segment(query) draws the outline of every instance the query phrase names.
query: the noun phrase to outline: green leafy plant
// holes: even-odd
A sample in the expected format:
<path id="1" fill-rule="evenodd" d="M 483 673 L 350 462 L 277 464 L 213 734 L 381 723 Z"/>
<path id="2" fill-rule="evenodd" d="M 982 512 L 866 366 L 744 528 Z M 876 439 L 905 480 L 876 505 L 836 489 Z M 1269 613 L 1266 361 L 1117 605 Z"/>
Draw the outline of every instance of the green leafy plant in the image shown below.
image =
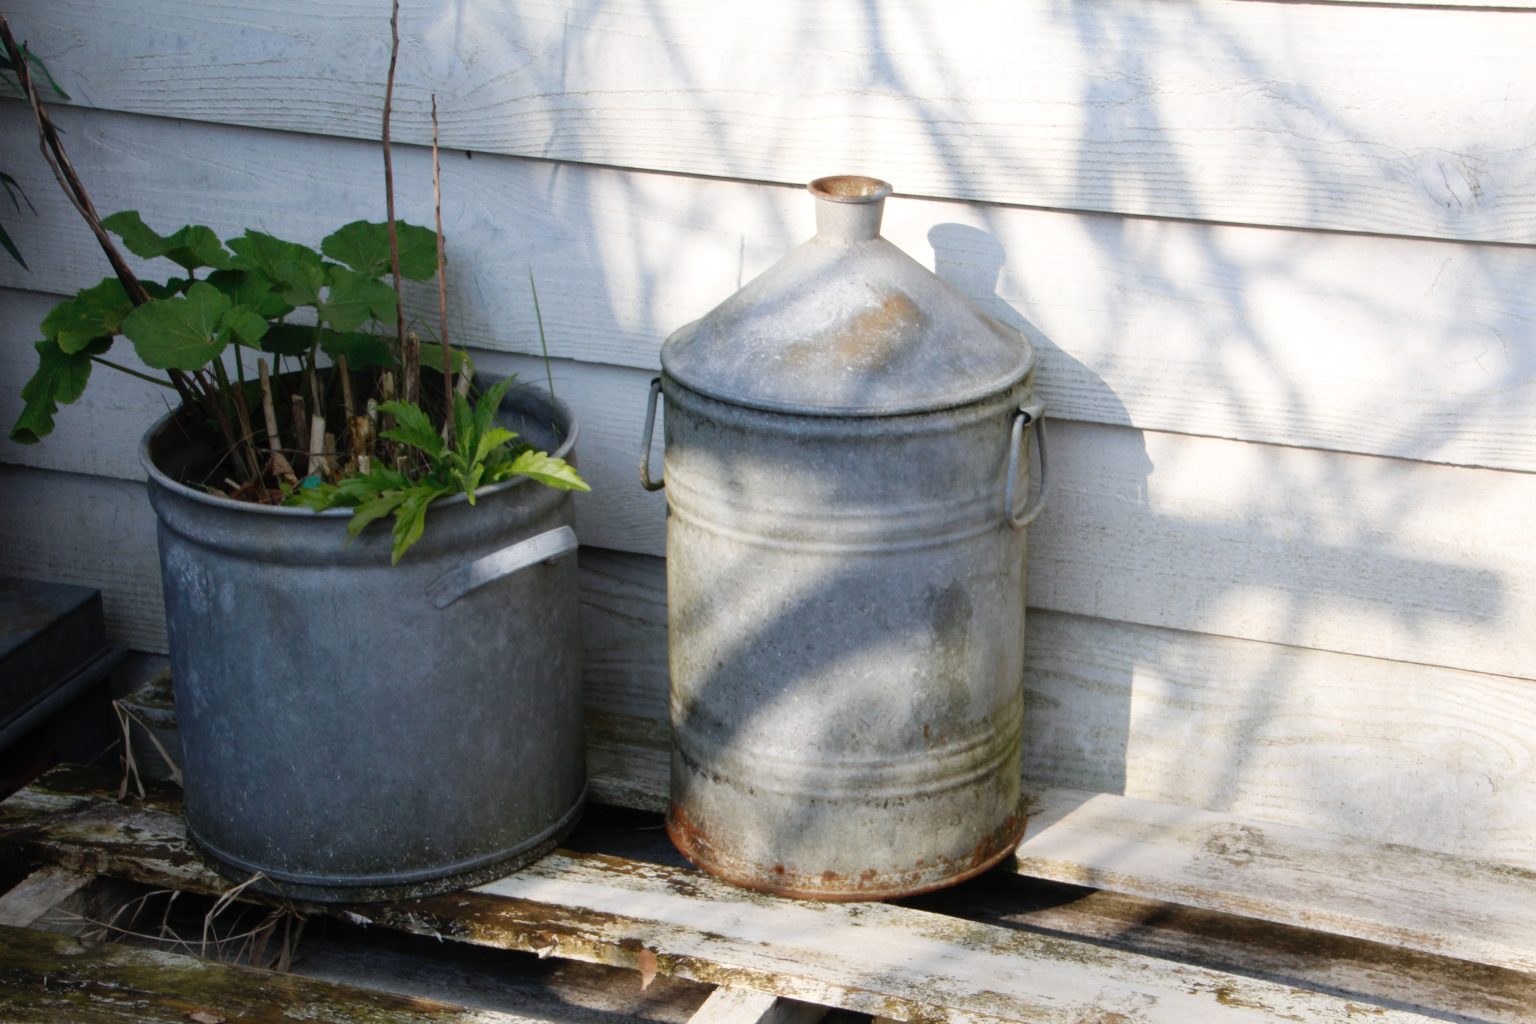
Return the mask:
<path id="1" fill-rule="evenodd" d="M 493 420 L 511 380 L 504 381 L 473 402 L 454 387 L 449 410 L 394 398 L 401 366 L 381 328 L 396 319 L 398 295 L 382 278 L 393 261 L 387 223 L 351 222 L 329 235 L 314 249 L 253 230 L 222 243 L 210 228 L 191 224 L 165 236 L 146 225 L 136 211 L 123 211 L 101 221 L 131 252 L 144 259 L 166 258 L 185 274 L 141 283 L 148 299 L 135 307 L 119 278 L 107 278 L 55 306 L 42 321 L 38 370 L 23 389 L 25 407 L 10 434 L 13 440 L 32 444 L 53 430 L 58 407 L 80 397 L 96 363 L 139 374 L 104 358 L 119 337 L 127 339 L 144 365 L 168 372 L 165 387 L 188 387 L 209 431 L 225 433 L 226 448 L 208 476 L 226 481 L 208 489 L 241 499 L 313 508 L 356 507 L 349 534 L 386 515 L 395 515 L 394 562 L 421 536 L 429 503 L 444 496 L 464 493 L 520 475 L 562 489 L 589 489 L 571 465 L 523 443 Z M 400 274 L 425 281 L 438 273 L 436 235 L 423 227 L 396 223 Z M 474 368 L 463 353 L 449 353 L 451 370 L 467 384 Z M 249 354 L 258 355 L 260 380 L 247 382 L 244 367 Z M 354 389 L 376 396 L 361 416 L 351 396 Z M 288 374 L 268 375 L 266 359 L 294 363 Z M 422 355 L 441 364 L 442 348 L 427 344 Z M 316 429 L 315 423 L 346 423 L 346 432 Z M 266 411 L 264 430 L 253 423 L 252 408 Z M 293 467 L 306 458 L 309 466 L 302 480 Z"/>
<path id="2" fill-rule="evenodd" d="M 494 421 L 507 384 L 476 398 L 471 361 L 449 348 L 435 97 L 432 105 L 435 231 L 401 222 L 394 213 L 388 124 L 398 40 L 395 17 L 384 113 L 386 222 L 352 221 L 324 238 L 318 250 L 254 230 L 223 240 L 206 225 L 186 225 L 164 236 L 129 209 L 99 220 L 38 95 L 31 59 L 0 16 L 0 38 L 6 63 L 29 102 L 50 167 L 100 243 L 115 274 L 59 303 L 41 322 L 37 370 L 21 391 L 25 405 L 9 436 L 20 443 L 35 443 L 54 430 L 58 408 L 80 398 L 97 364 L 174 389 L 181 396 L 183 426 L 214 440 L 212 457 L 183 479 L 215 494 L 242 501 L 324 508 L 353 507 L 352 537 L 382 516 L 395 515 L 393 558 L 397 562 L 421 534 L 431 501 L 464 492 L 473 504 L 477 488 L 519 476 L 561 489 L 588 489 L 573 467 L 524 443 Z M 437 283 L 441 344 L 425 345 L 407 328 L 401 305 L 401 279 Z M 127 264 L 110 235 L 143 260 L 167 260 L 177 271 L 159 282 L 142 280 Z M 164 378 L 106 359 L 120 336 L 130 343 L 141 363 Z"/>
<path id="3" fill-rule="evenodd" d="M 367 525 L 387 515 L 394 515 L 392 562 L 397 563 L 405 552 L 422 534 L 428 509 L 435 500 L 463 492 L 473 505 L 477 489 L 521 475 L 557 489 L 590 490 L 570 465 L 527 444 L 512 446 L 518 435 L 494 424 L 493 414 L 513 381 L 509 377 L 488 390 L 476 407 L 455 395 L 453 443 L 447 443 L 418 405 L 399 401 L 387 403 L 379 408 L 395 418 L 396 425 L 380 435 L 413 448 L 427 460 L 427 471 L 414 478 L 382 466 L 333 484 L 315 482 L 291 495 L 286 503 L 321 510 L 345 506 L 356 509 L 347 530 L 354 539 Z"/>
<path id="4" fill-rule="evenodd" d="M 42 320 L 38 371 L 23 389 L 26 406 L 11 432 L 12 440 L 32 444 L 52 431 L 58 406 L 77 400 L 95 363 L 123 369 L 104 358 L 119 336 L 127 339 L 146 366 L 216 382 L 210 393 L 230 406 L 224 411 L 238 419 L 223 357 L 233 349 L 235 373 L 243 374 L 247 350 L 292 358 L 306 375 L 313 371 L 318 356 L 347 360 L 352 367 L 393 367 L 394 358 L 386 337 L 358 330 L 366 324 L 394 321 L 396 294 L 381 278 L 380 257 L 388 264 L 387 225 L 357 221 L 326 237 L 319 251 L 252 230 L 223 244 L 207 226 L 188 225 L 165 237 L 146 226 L 136 211 L 122 211 L 101 221 L 135 255 L 148 259 L 165 257 L 186 273 L 160 282 L 142 281 L 149 300 L 135 306 L 121 281 L 112 276 L 60 303 Z M 436 237 L 426 229 L 400 223 L 403 274 L 419 279 L 432 277 L 435 265 L 422 272 L 421 253 L 433 258 Z M 327 261 L 321 254 L 337 254 L 341 262 Z M 169 375 L 161 384 L 177 386 Z"/>

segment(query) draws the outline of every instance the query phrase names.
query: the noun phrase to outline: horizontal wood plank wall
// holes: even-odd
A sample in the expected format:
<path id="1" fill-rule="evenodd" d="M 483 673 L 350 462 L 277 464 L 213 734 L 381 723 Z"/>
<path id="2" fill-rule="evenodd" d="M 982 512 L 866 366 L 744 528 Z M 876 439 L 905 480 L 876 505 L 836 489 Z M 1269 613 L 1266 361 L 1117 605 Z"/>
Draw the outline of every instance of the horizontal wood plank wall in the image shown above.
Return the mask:
<path id="1" fill-rule="evenodd" d="M 798 182 L 835 170 L 883 171 L 912 194 L 1078 210 L 1507 242 L 1536 242 L 1536 77 L 1527 72 L 1536 44 L 1536 18 L 1527 13 L 1326 4 L 1120 0 L 1070 4 L 990 2 L 960 14 L 940 4 L 788 2 L 753 8 L 695 0 L 621 0 L 596 6 L 561 0 L 506 4 L 447 5 L 419 0 L 403 5 L 397 129 L 400 141 L 427 141 L 430 93 L 440 93 L 444 145 L 463 149 L 733 178 Z M 363 0 L 319 4 L 289 0 L 230 9 L 218 0 L 34 0 L 15 13 L 16 24 L 82 105 L 325 134 L 375 138 L 388 51 L 388 9 Z"/>
<path id="2" fill-rule="evenodd" d="M 1536 474 L 1471 469 L 1067 422 L 1052 425 L 1052 504 L 1030 532 L 1030 602 L 1040 608 L 1150 625 L 1514 676 L 1530 676 L 1536 661 L 1536 557 Z M 649 374 L 641 370 L 559 361 L 554 382 L 582 419 L 581 464 L 595 490 L 578 501 L 578 528 L 585 544 L 646 554 L 664 555 L 664 498 L 640 490 L 636 467 Z M 61 435 L 33 447 L 0 442 L 3 458 L 43 468 L 140 478 L 135 446 L 130 443 L 165 407 L 154 386 L 99 369 L 85 402 L 63 410 Z M 12 327 L 0 324 L 0 370 L 19 380 L 31 358 Z M 482 367 L 540 381 L 543 366 L 529 357 L 481 353 Z M 46 308 L 47 299 L 4 292 L 15 307 Z M 18 399 L 0 395 L 0 416 L 14 418 Z"/>
<path id="3" fill-rule="evenodd" d="M 1536 287 L 1536 249 L 1209 225 L 898 199 L 888 203 L 885 234 L 1002 319 L 1028 332 L 1040 350 L 1040 384 L 1053 416 L 1158 430 L 1501 468 L 1536 468 Z M 477 347 L 537 354 L 540 346 L 526 277 L 536 275 L 551 351 L 567 359 L 655 369 L 661 338 L 717 303 L 813 232 L 811 201 L 798 189 L 450 153 L 443 171 L 453 336 Z M 133 207 L 161 231 L 201 221 L 230 236 L 251 225 L 310 244 L 351 218 L 383 219 L 382 164 L 376 144 L 66 109 L 58 112 L 74 161 L 102 211 Z M 83 288 L 108 272 L 98 247 L 39 159 L 24 151 L 7 164 L 38 211 L 0 214 L 24 249 L 32 272 L 0 260 L 0 285 L 44 291 Z M 432 223 L 430 158 L 417 147 L 396 150 L 397 188 L 403 218 Z M 29 121 L 21 104 L 0 102 L 0 137 L 26 138 Z M 416 306 L 435 324 L 435 290 L 416 289 Z"/>
<path id="4" fill-rule="evenodd" d="M 485 368 L 543 379 L 526 275 L 537 276 L 558 389 L 582 417 L 581 467 L 597 490 L 579 500 L 588 698 L 602 725 L 643 746 L 665 743 L 664 497 L 639 491 L 635 467 L 645 396 L 661 342 L 811 233 L 808 199 L 792 182 L 837 169 L 889 175 L 909 195 L 888 205 L 886 235 L 1036 342 L 1053 424 L 1053 505 L 1031 532 L 1027 774 L 1039 783 L 1114 792 L 1536 866 L 1536 547 L 1536 147 L 1536 12 L 1443 5 L 1235 3 L 990 4 L 963 18 L 929 5 L 871 4 L 860 14 L 806 0 L 764 11 L 678 0 L 620 0 L 595 11 L 553 1 L 514 6 L 405 4 L 396 162 L 403 217 L 430 224 L 425 104 L 435 88 L 442 103 L 453 331 Z M 229 234 L 250 225 L 310 243 L 348 219 L 383 216 L 376 135 L 388 26 L 374 4 L 284 1 L 232 9 L 213 0 L 25 0 L 8 15 L 83 108 L 57 112 L 77 164 L 102 209 L 136 208 L 162 230 L 199 220 Z M 99 370 L 85 401 L 62 411 L 58 435 L 33 448 L 0 441 L 0 572 L 102 586 L 113 635 L 146 650 L 165 644 L 153 536 L 134 440 L 165 405 L 156 388 Z M 38 212 L 0 210 L 33 270 L 0 259 L 0 420 L 13 421 L 36 324 L 56 294 L 104 277 L 100 253 L 27 145 L 0 166 L 21 181 Z M 30 139 L 21 105 L 0 99 L 0 137 Z"/>

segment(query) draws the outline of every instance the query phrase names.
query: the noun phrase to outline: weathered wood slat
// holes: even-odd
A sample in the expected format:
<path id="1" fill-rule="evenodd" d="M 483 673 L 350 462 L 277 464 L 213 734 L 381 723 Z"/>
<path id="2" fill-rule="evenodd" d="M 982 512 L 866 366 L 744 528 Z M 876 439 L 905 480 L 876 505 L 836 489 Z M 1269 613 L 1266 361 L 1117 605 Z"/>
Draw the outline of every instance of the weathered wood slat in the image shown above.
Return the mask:
<path id="1" fill-rule="evenodd" d="M 493 1011 L 473 1010 L 434 1001 L 354 989 L 294 976 L 231 966 L 186 955 L 114 944 L 86 948 L 70 937 L 0 925 L 0 1000 L 5 1020 L 28 1024 L 182 1024 L 192 1021 L 276 1024 L 298 1020 L 379 1022 L 383 1024 L 534 1024 L 531 1018 Z"/>
<path id="2" fill-rule="evenodd" d="M 1536 253 L 1518 248 L 1245 228 L 900 199 L 888 204 L 885 235 L 1038 343 L 1041 391 L 1055 417 L 1159 430 L 1511 469 L 1536 469 L 1536 348 L 1522 340 L 1536 334 Z M 551 351 L 563 358 L 655 369 L 662 338 L 719 302 L 813 231 L 811 204 L 801 189 L 665 176 L 483 155 L 472 160 L 450 154 L 443 176 L 453 336 L 475 347 L 536 354 L 541 350 L 526 275 L 537 277 Z M 231 235 L 251 226 L 312 243 L 347 219 L 381 216 L 380 156 L 372 143 L 67 109 L 59 111 L 74 161 L 103 211 L 132 207 L 163 230 L 198 220 Z M 0 285 L 49 291 L 75 290 L 107 274 L 99 249 L 40 161 L 25 154 L 9 165 L 39 212 L 1 213 L 33 270 L 0 260 Z M 395 152 L 400 208 L 406 220 L 432 223 L 430 172 L 422 150 L 402 145 Z M 4 296 L 19 312 L 0 340 L 24 363 L 47 300 Z M 31 129 L 19 103 L 0 103 L 0 136 L 26 137 Z M 410 292 L 425 321 L 436 323 L 435 289 Z"/>
<path id="3" fill-rule="evenodd" d="M 658 976 L 643 990 L 634 971 L 593 963 L 516 954 L 496 949 L 444 943 L 381 929 L 325 926 L 306 928 L 294 955 L 293 972 L 335 984 L 386 991 L 477 1008 L 512 1013 L 555 1024 L 685 1024 L 707 997 L 712 987 L 667 976 Z M 200 935 L 200 920 L 185 923 L 185 934 Z"/>
<path id="4" fill-rule="evenodd" d="M 1536 810 L 1536 685 L 1528 681 L 1036 612 L 1027 627 L 1025 776 L 1037 783 L 1203 808 L 1274 822 L 1536 868 L 1531 822 Z"/>
<path id="5" fill-rule="evenodd" d="M 765 993 L 722 985 L 715 989 L 687 1024 L 815 1024 L 827 1014 L 827 1007 L 787 1000 Z"/>
<path id="6" fill-rule="evenodd" d="M 1536 971 L 1536 871 L 1160 803 L 1067 790 L 1045 790 L 1034 797 L 1025 838 L 1017 853 L 1017 868 L 1025 874 L 1246 916 L 1524 971 Z"/>
<path id="7" fill-rule="evenodd" d="M 1320 988 L 1337 993 L 1370 992 L 1389 993 L 1396 1006 L 1421 1007 L 1448 1022 L 1470 1024 L 1532 1024 L 1536 1019 L 1536 975 L 1221 913 L 1111 892 L 994 873 L 963 887 L 919 900 L 919 906 L 988 922 L 1052 934 L 1065 933 L 1122 948 L 1308 988 Z"/>
<path id="8" fill-rule="evenodd" d="M 1384 1023 L 1426 1019 L 1407 1010 L 1157 959 L 1059 937 L 1016 931 L 891 905 L 806 904 L 739 890 L 692 871 L 594 854 L 557 853 L 508 878 L 467 893 L 371 909 L 372 923 L 460 941 L 524 949 L 546 949 L 565 957 L 636 966 L 653 957 L 659 972 L 770 992 L 780 996 L 908 1020 L 978 1022 L 1002 1019 L 1075 1022 L 1117 1013 L 1125 1024 L 1160 1021 L 1268 1021 L 1279 1015 L 1307 1021 L 1346 1021 L 1363 1012 Z M 110 873 L 201 892 L 220 891 L 226 884 L 209 875 L 188 851 L 178 815 L 155 807 L 132 808 L 45 788 L 24 791 L 0 806 L 0 836 L 40 855 L 88 856 Z"/>
<path id="9" fill-rule="evenodd" d="M 839 169 L 900 169 L 901 189 L 917 194 L 1080 210 L 1515 242 L 1536 241 L 1536 173 L 1527 155 L 1536 141 L 1528 114 L 1536 94 L 1526 61 L 1536 45 L 1536 21 L 1522 13 L 1343 5 L 1120 0 L 1084 7 L 992 2 L 961 13 L 891 3 L 849 8 L 803 0 L 758 16 L 698 0 L 628 0 L 594 9 L 565 0 L 449 11 L 425 1 L 404 5 L 395 130 L 400 141 L 426 142 L 430 93 L 440 94 L 444 145 L 455 148 L 725 177 L 796 182 Z M 16 11 L 14 22 L 79 102 L 122 110 L 362 138 L 376 138 L 388 49 L 388 12 L 355 0 L 321 6 L 289 0 L 231 13 L 218 2 L 55 0 Z"/>
<path id="10" fill-rule="evenodd" d="M 1029 798 L 1028 826 L 1014 866 L 1022 874 L 1343 936 L 1515 970 L 1536 972 L 1536 869 L 1440 853 L 1414 847 L 1128 797 L 1038 786 Z M 593 739 L 603 751 L 605 764 L 635 778 L 652 777 L 665 784 L 666 748 L 653 745 L 615 743 L 601 732 Z M 665 788 L 650 799 L 629 805 L 654 809 L 664 804 Z"/>
<path id="11" fill-rule="evenodd" d="M 53 865 L 47 865 L 34 872 L 0 896 L 0 925 L 21 928 L 28 927 L 44 917 L 58 905 L 77 893 L 92 880 L 91 874 Z"/>

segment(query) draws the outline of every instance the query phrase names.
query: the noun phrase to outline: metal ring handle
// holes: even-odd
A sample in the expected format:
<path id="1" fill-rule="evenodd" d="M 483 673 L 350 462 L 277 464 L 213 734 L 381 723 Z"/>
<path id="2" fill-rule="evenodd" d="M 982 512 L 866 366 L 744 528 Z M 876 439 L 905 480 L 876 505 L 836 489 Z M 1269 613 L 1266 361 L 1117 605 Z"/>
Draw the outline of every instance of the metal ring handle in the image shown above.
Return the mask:
<path id="1" fill-rule="evenodd" d="M 1007 470 L 1004 507 L 1004 515 L 1009 526 L 1016 531 L 1023 530 L 1043 511 L 1047 497 L 1049 484 L 1044 423 L 1045 416 L 1043 403 L 1035 402 L 1020 407 L 1013 419 Z M 1016 487 L 1023 435 L 1025 427 L 1032 427 L 1039 456 L 1040 476 L 1038 493 L 1033 501 L 1021 515 L 1015 516 L 1013 511 L 1016 499 Z"/>
<path id="2" fill-rule="evenodd" d="M 426 594 L 438 609 L 445 608 L 464 596 L 493 582 L 536 564 L 547 562 L 578 548 L 577 536 L 570 526 L 561 526 L 493 552 L 444 574 L 427 588 Z"/>
<path id="3" fill-rule="evenodd" d="M 665 485 L 665 480 L 652 480 L 650 476 L 650 459 L 658 397 L 662 389 L 661 377 L 656 377 L 651 383 L 641 449 L 639 467 L 641 483 L 645 490 L 654 491 L 662 489 Z"/>

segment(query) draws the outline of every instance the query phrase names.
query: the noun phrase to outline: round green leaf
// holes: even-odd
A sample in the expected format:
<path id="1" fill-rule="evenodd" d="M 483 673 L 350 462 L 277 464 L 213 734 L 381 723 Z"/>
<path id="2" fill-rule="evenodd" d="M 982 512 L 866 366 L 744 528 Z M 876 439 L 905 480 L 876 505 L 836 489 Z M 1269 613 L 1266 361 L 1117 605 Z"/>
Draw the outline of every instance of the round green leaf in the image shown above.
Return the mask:
<path id="1" fill-rule="evenodd" d="M 136 308 L 123 322 L 123 332 L 134 345 L 141 360 L 153 368 L 193 371 L 202 368 L 221 353 L 228 339 L 221 329 L 221 319 L 230 308 L 230 300 L 211 284 L 198 282 L 190 287 L 185 296 L 153 300 Z"/>

